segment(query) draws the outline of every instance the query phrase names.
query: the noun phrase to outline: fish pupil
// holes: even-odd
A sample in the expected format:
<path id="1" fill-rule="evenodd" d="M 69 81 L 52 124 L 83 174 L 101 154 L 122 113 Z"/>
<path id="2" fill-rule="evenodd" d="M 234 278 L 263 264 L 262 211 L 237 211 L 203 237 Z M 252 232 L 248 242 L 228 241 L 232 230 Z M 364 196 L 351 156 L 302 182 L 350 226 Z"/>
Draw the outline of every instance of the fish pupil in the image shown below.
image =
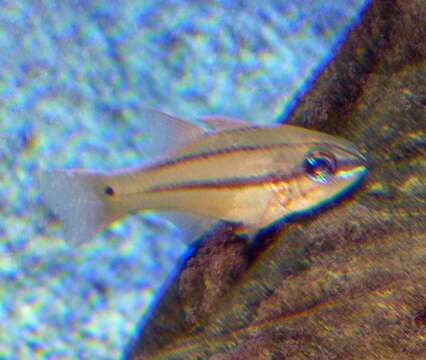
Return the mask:
<path id="1" fill-rule="evenodd" d="M 104 192 L 106 195 L 113 196 L 115 193 L 112 187 L 111 186 L 107 186 L 104 188 Z"/>
<path id="2" fill-rule="evenodd" d="M 316 182 L 325 183 L 329 180 L 331 175 L 335 172 L 336 168 L 336 161 L 333 155 L 327 152 L 319 150 L 314 150 L 307 154 L 304 163 L 304 168 L 309 177 L 316 181 Z"/>

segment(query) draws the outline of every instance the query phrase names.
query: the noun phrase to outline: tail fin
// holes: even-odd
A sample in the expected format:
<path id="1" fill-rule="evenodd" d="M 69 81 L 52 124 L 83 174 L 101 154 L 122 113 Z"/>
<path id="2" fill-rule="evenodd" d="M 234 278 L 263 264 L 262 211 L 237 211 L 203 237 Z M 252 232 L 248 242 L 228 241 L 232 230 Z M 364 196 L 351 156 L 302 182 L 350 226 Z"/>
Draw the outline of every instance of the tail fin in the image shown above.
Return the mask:
<path id="1" fill-rule="evenodd" d="M 123 214 L 114 209 L 109 202 L 108 196 L 104 194 L 103 190 L 107 184 L 107 176 L 101 173 L 82 170 L 56 170 L 52 171 L 42 171 L 36 179 L 43 198 L 52 211 L 63 221 L 64 225 L 65 240 L 70 245 L 75 246 L 90 241 L 96 233 Z"/>

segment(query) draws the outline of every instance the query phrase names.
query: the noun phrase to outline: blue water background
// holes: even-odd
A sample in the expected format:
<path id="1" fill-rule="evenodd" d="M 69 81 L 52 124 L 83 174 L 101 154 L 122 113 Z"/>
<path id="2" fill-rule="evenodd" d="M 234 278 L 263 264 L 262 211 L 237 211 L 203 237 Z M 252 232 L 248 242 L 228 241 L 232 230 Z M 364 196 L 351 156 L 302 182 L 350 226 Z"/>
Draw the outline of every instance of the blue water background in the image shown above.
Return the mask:
<path id="1" fill-rule="evenodd" d="M 153 215 L 136 214 L 117 222 L 99 235 L 91 244 L 73 250 L 64 244 L 60 225 L 43 205 L 32 178 L 40 168 L 60 168 L 83 167 L 97 169 L 110 169 L 138 164 L 144 157 L 144 135 L 137 130 L 142 119 L 137 115 L 142 107 L 155 108 L 194 120 L 199 116 L 213 113 L 234 116 L 266 125 L 285 115 L 294 104 L 295 96 L 303 92 L 317 73 L 334 53 L 344 35 L 359 15 L 366 0 L 334 0 L 196 1 L 150 0 L 88 1 L 0 0 L 0 135 L 0 359 L 111 359 L 118 358 L 159 289 L 187 248 L 176 230 Z"/>

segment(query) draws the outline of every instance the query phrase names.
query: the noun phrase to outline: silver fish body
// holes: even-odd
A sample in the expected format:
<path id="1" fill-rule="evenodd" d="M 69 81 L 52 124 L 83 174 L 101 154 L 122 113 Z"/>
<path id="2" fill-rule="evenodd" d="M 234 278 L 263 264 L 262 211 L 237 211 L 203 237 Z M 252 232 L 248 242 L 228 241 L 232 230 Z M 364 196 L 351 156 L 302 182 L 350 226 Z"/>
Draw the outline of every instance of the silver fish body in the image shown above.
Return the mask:
<path id="1" fill-rule="evenodd" d="M 97 231 L 114 220 L 132 211 L 149 210 L 184 213 L 210 224 L 219 219 L 238 223 L 251 232 L 284 217 L 307 211 L 333 201 L 338 196 L 354 186 L 366 173 L 366 160 L 353 144 L 343 139 L 315 131 L 288 125 L 261 127 L 222 118 L 210 118 L 209 125 L 216 126 L 216 130 L 206 132 L 186 123 L 185 134 L 189 129 L 190 136 L 160 160 L 135 168 L 103 173 L 80 170 L 55 171 L 45 173 L 40 182 L 47 204 L 64 220 L 66 236 L 71 243 L 80 243 L 90 239 Z M 76 207 L 82 209 L 81 202 L 85 203 L 86 223 L 77 230 L 72 230 L 79 213 Z M 177 127 L 184 121 L 153 111 L 151 115 L 157 121 L 170 121 Z M 64 199 L 64 191 L 73 194 Z M 80 196 L 80 205 L 72 199 Z M 53 196 L 60 193 L 61 202 Z M 63 199 L 69 203 L 64 210 Z M 48 182 L 51 186 L 46 190 Z"/>

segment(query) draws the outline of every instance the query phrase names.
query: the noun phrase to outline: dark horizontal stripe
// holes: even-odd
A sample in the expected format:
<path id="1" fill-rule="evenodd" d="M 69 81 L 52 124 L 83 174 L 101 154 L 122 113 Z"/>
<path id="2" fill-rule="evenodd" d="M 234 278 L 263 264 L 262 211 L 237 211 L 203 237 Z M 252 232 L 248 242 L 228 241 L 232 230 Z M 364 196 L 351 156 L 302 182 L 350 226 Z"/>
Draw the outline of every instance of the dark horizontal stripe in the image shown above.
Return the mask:
<path id="1" fill-rule="evenodd" d="M 237 178 L 221 179 L 198 181 L 191 181 L 182 183 L 161 185 L 153 186 L 145 190 L 146 193 L 161 192 L 183 190 L 217 189 L 222 189 L 226 188 L 230 189 L 256 185 L 264 183 L 279 183 L 285 181 L 287 181 L 304 173 L 304 168 L 299 168 L 299 169 L 289 174 L 277 173 L 269 174 L 256 177 L 241 177 Z"/>
<path id="2" fill-rule="evenodd" d="M 199 160 L 206 160 L 207 158 L 237 152 L 254 151 L 266 149 L 272 149 L 283 145 L 281 144 L 273 144 L 275 145 L 249 146 L 231 147 L 202 152 L 169 159 L 165 160 L 153 165 L 150 169 L 154 170 L 166 167 L 183 163 L 188 162 Z"/>
<path id="3" fill-rule="evenodd" d="M 272 173 L 255 177 L 242 177 L 221 179 L 190 181 L 180 183 L 159 185 L 155 185 L 145 190 L 146 193 L 160 192 L 182 190 L 217 189 L 230 188 L 242 188 L 242 187 L 258 185 L 264 183 L 275 183 L 286 182 L 305 173 L 305 169 L 300 166 L 287 175 L 281 172 Z M 352 168 L 365 165 L 361 160 L 344 160 L 339 162 L 339 165 L 337 171 L 344 171 L 352 169 Z"/>
<path id="4" fill-rule="evenodd" d="M 299 144 L 297 143 L 280 143 L 278 144 L 263 145 L 251 146 L 240 146 L 223 148 L 219 149 L 192 154 L 174 158 L 165 160 L 153 165 L 145 170 L 155 170 L 170 166 L 176 165 L 188 162 L 200 160 L 207 160 L 208 158 L 238 152 L 249 152 L 261 150 L 265 150 L 277 148 L 281 147 L 296 146 Z M 314 143 L 303 143 L 303 145 L 323 147 L 327 147 L 334 146 L 349 153 L 354 155 L 352 152 L 345 148 L 334 144 L 322 143 Z"/>

